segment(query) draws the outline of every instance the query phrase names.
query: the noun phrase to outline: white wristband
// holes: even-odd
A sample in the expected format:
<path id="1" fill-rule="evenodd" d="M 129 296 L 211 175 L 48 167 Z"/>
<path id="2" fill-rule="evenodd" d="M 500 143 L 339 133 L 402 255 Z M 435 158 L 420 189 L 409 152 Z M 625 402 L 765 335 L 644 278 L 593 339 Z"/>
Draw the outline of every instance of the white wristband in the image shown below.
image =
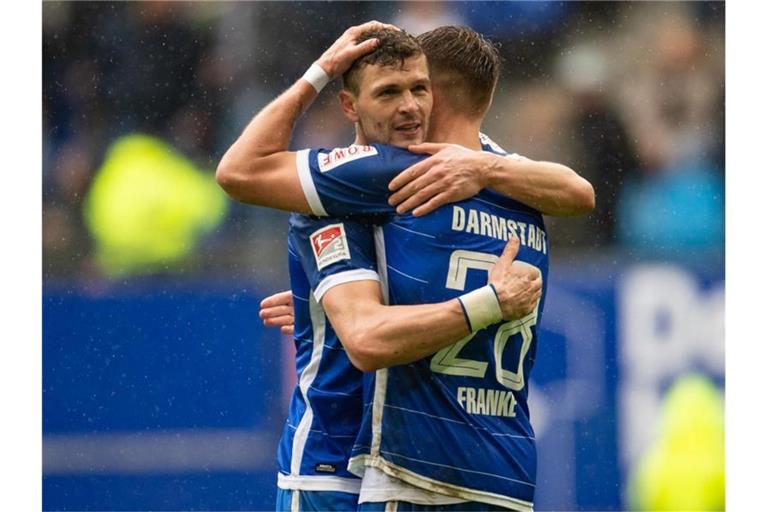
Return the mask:
<path id="1" fill-rule="evenodd" d="M 318 94 L 330 80 L 329 76 L 326 73 L 321 66 L 314 62 L 308 69 L 302 77 L 305 80 L 311 84 Z"/>
<path id="2" fill-rule="evenodd" d="M 471 332 L 475 332 L 488 326 L 499 322 L 503 319 L 499 301 L 493 285 L 490 284 L 457 297 L 464 311 L 467 322 Z"/>

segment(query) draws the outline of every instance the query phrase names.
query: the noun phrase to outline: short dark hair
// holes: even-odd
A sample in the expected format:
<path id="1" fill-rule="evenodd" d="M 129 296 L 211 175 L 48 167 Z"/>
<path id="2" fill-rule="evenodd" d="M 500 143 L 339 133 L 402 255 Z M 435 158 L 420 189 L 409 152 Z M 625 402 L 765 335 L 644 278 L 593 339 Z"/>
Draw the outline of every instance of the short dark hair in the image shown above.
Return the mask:
<path id="1" fill-rule="evenodd" d="M 500 55 L 494 44 L 472 29 L 464 26 L 444 26 L 421 34 L 417 38 L 427 59 L 432 82 L 442 91 L 454 110 L 472 115 L 484 115 L 491 103 L 493 92 L 500 74 Z"/>
<path id="2" fill-rule="evenodd" d="M 416 38 L 404 31 L 392 29 L 378 29 L 364 32 L 358 39 L 357 43 L 374 38 L 380 40 L 375 50 L 356 60 L 353 64 L 343 75 L 343 87 L 357 94 L 359 90 L 359 78 L 360 72 L 364 66 L 369 65 L 392 66 L 403 65 L 406 59 L 424 54 Z"/>

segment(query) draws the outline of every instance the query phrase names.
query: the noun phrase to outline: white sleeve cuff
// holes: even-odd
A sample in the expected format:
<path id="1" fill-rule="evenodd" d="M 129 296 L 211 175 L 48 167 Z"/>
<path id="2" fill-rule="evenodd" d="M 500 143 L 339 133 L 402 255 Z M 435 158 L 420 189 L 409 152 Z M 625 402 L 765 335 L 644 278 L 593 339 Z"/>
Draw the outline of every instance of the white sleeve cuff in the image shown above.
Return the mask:
<path id="1" fill-rule="evenodd" d="M 330 289 L 338 285 L 350 282 L 367 280 L 380 281 L 378 273 L 369 269 L 354 269 L 330 275 L 322 280 L 314 291 L 314 297 L 319 304 L 323 296 Z"/>
<path id="2" fill-rule="evenodd" d="M 319 216 L 327 217 L 328 215 L 321 202 L 314 183 L 309 165 L 309 148 L 296 152 L 296 166 L 300 181 L 301 186 L 308 204 L 314 215 Z"/>

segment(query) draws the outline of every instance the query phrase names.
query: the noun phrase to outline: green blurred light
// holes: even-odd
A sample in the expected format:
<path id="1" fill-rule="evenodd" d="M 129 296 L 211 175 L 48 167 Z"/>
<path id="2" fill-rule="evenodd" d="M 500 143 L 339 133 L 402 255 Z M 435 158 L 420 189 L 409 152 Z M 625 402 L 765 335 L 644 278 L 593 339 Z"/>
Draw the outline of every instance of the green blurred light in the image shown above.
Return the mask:
<path id="1" fill-rule="evenodd" d="M 663 510 L 708 511 L 725 509 L 725 422 L 723 397 L 719 389 L 705 377 L 697 375 L 689 375 L 679 378 L 665 398 L 662 413 L 659 436 L 637 465 L 630 480 L 629 493 L 629 502 L 632 510 Z"/>
<path id="2" fill-rule="evenodd" d="M 192 253 L 200 237 L 218 226 L 225 217 L 228 204 L 225 195 L 216 184 L 212 174 L 198 169 L 194 164 L 163 141 L 146 135 L 134 134 L 119 138 L 109 147 L 104 163 L 96 174 L 84 205 L 85 222 L 95 241 L 97 262 L 102 270 L 111 277 L 150 272 L 181 261 Z"/>

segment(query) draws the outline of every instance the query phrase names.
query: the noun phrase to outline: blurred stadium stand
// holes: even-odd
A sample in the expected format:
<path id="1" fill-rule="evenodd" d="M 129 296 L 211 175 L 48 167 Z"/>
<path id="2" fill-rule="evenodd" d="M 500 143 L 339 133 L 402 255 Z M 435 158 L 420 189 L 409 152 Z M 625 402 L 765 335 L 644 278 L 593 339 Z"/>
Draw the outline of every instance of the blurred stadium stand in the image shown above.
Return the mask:
<path id="1" fill-rule="evenodd" d="M 484 130 L 504 148 L 530 157 L 566 162 L 592 182 L 597 192 L 597 211 L 583 219 L 548 219 L 553 265 L 531 400 L 540 449 L 538 510 L 618 510 L 628 507 L 628 476 L 655 442 L 663 397 L 679 377 L 695 371 L 724 386 L 724 3 L 463 2 L 449 3 L 372 2 L 348 3 L 44 2 L 43 7 L 43 486 L 45 510 L 259 510 L 273 507 L 276 445 L 292 380 L 291 343 L 259 325 L 258 300 L 287 286 L 285 251 L 286 214 L 229 202 L 226 218 L 212 198 L 209 230 L 195 229 L 185 249 L 165 259 L 115 273 L 100 263 L 98 234 L 89 230 L 86 214 L 96 175 L 108 159 L 107 150 L 122 137 L 139 132 L 171 148 L 197 170 L 212 175 L 219 158 L 255 113 L 296 78 L 347 26 L 371 19 L 394 22 L 416 33 L 444 24 L 468 24 L 498 42 L 504 61 L 501 81 Z M 353 133 L 335 106 L 336 87 L 330 86 L 300 122 L 292 147 L 346 145 Z M 170 229 L 146 207 L 146 220 L 133 231 Z"/>

